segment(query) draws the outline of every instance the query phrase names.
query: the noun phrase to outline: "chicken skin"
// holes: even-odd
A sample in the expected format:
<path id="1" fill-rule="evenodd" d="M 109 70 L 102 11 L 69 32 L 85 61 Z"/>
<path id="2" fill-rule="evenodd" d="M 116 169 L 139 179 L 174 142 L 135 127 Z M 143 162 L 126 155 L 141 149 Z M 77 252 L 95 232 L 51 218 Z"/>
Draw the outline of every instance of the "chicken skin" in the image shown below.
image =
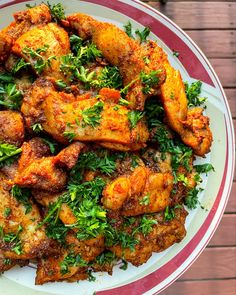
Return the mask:
<path id="1" fill-rule="evenodd" d="M 100 22 L 87 15 L 77 13 L 67 17 L 67 21 L 70 28 L 76 29 L 79 35 L 80 36 L 85 39 L 91 38 L 93 43 L 96 45 L 106 59 L 113 65 L 118 66 L 123 78 L 123 83 L 125 86 L 130 85 L 126 98 L 130 103 L 129 107 L 133 109 L 143 110 L 144 108 L 145 101 L 147 97 L 154 94 L 156 89 L 165 81 L 165 69 L 158 61 L 153 58 L 149 64 L 145 64 L 144 60 L 148 53 L 143 46 L 141 46 L 139 42 L 132 39 L 123 31 L 114 25 L 109 23 Z M 143 84 L 141 80 L 140 73 L 148 74 L 155 71 L 156 81 L 152 86 L 152 88 L 148 94 L 143 91 Z"/>
<path id="2" fill-rule="evenodd" d="M 131 250 L 129 247 L 125 248 L 118 244 L 111 246 L 107 247 L 110 251 L 114 253 L 117 257 L 124 259 L 129 262 L 136 266 L 138 266 L 146 262 L 151 256 L 153 252 L 160 252 L 166 249 L 175 243 L 179 243 L 185 236 L 186 232 L 184 224 L 188 212 L 183 208 L 180 209 L 175 209 L 175 216 L 172 220 L 166 221 L 163 213 L 159 213 L 148 217 L 153 223 L 151 230 L 145 235 L 139 232 L 133 233 L 133 237 L 134 237 L 136 241 L 134 246 Z M 131 236 L 134 225 L 130 226 L 122 230 Z M 140 221 L 138 217 L 135 222 L 136 227 L 140 226 Z"/>
<path id="3" fill-rule="evenodd" d="M 36 278 L 36 284 L 39 285 L 52 281 L 58 281 L 65 280 L 74 281 L 83 280 L 87 278 L 87 273 L 85 268 L 86 264 L 92 261 L 100 254 L 104 251 L 104 238 L 101 236 L 92 239 L 86 240 L 78 240 L 74 233 L 68 233 L 66 237 L 67 248 L 62 250 L 60 256 L 53 256 L 46 258 L 39 259 Z M 70 257 L 78 257 L 73 264 L 68 264 L 67 268 L 62 264 Z"/>
<path id="4" fill-rule="evenodd" d="M 69 53 L 70 51 L 70 44 L 68 35 L 65 30 L 54 23 L 50 23 L 42 27 L 37 27 L 30 30 L 25 33 L 18 38 L 15 42 L 12 48 L 12 52 L 17 55 L 24 58 L 28 62 L 31 64 L 37 75 L 39 75 L 51 77 L 55 79 L 63 79 L 64 75 L 61 73 L 60 68 L 61 57 Z M 41 52 L 36 55 L 31 53 L 32 48 L 34 51 L 41 50 Z M 41 70 L 40 66 L 44 63 L 48 63 Z"/>
<path id="5" fill-rule="evenodd" d="M 4 111 L 0 111 L 0 142 L 3 142 L 19 146 L 23 143 L 25 130 L 24 129 L 24 124 L 22 115 L 19 112 L 8 110 Z"/>
<path id="6" fill-rule="evenodd" d="M 4 60 L 10 53 L 11 49 L 15 42 L 20 36 L 36 26 L 46 24 L 51 21 L 51 15 L 48 6 L 42 3 L 41 5 L 32 8 L 24 11 L 18 12 L 14 14 L 15 21 L 13 22 L 7 27 L 0 31 L 0 62 Z"/>
<path id="7" fill-rule="evenodd" d="M 42 123 L 43 129 L 50 134 L 57 140 L 63 143 L 68 142 L 68 136 L 72 136 L 71 140 L 78 140 L 83 142 L 92 141 L 101 143 L 112 143 L 124 145 L 128 150 L 139 149 L 144 147 L 149 135 L 147 127 L 143 119 L 139 120 L 134 128 L 131 128 L 128 116 L 129 111 L 126 107 L 110 102 L 100 100 L 93 98 L 81 100 L 77 100 L 73 95 L 55 91 L 53 84 L 46 80 L 38 79 L 33 85 L 29 92 L 24 98 L 21 110 L 24 115 L 28 127 L 37 122 Z"/>
<path id="8" fill-rule="evenodd" d="M 29 198 L 29 203 L 31 207 L 31 211 L 26 213 L 25 205 L 16 200 L 8 190 L 7 183 L 2 175 L 2 179 L 0 187 L 0 225 L 1 229 L 0 242 L 0 248 L 5 258 L 14 259 L 31 259 L 46 253 L 50 253 L 53 243 L 46 235 L 44 227 L 38 228 L 38 225 L 41 221 L 39 210 L 35 204 Z M 8 210 L 9 213 L 6 219 L 6 208 L 10 208 Z"/>
<path id="9" fill-rule="evenodd" d="M 25 142 L 22 146 L 22 152 L 21 156 L 19 160 L 19 165 L 18 170 L 14 179 L 14 183 L 22 187 L 32 188 L 42 190 L 46 190 L 50 191 L 55 192 L 59 191 L 65 187 L 67 180 L 67 174 L 65 169 L 61 169 L 64 168 L 71 169 L 75 164 L 80 152 L 84 145 L 78 142 L 76 142 L 67 147 L 63 150 L 56 156 L 46 157 L 39 157 L 32 146 L 36 143 L 31 141 L 29 142 Z"/>

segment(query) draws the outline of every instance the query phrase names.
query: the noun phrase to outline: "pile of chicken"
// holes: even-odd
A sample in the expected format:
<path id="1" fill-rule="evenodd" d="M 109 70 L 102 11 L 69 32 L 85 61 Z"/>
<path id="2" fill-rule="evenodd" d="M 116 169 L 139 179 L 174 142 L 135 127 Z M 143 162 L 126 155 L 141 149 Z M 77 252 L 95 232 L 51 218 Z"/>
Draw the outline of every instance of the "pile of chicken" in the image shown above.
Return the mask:
<path id="1" fill-rule="evenodd" d="M 48 5 L 42 4 L 33 8 L 14 14 L 15 21 L 0 32 L 0 53 L 1 71 L 11 71 L 17 58 L 22 58 L 34 68 L 35 59 L 24 51 L 26 47 L 35 50 L 47 44 L 47 51 L 42 53 L 45 59 L 51 56 L 56 56 L 41 73 L 33 73 L 36 79 L 32 84 L 28 74 L 24 74 L 16 80 L 17 87 L 24 95 L 20 111 L 1 109 L 0 114 L 0 142 L 13 144 L 21 148 L 22 152 L 15 162 L 0 169 L 0 271 L 5 271 L 16 265 L 26 265 L 30 259 L 37 260 L 37 269 L 36 284 L 62 280 L 74 281 L 88 278 L 88 267 L 94 271 L 107 271 L 111 273 L 114 262 L 98 264 L 98 256 L 108 252 L 118 259 L 122 259 L 136 266 L 143 264 L 150 258 L 153 252 L 159 252 L 182 240 L 186 233 L 184 224 L 187 213 L 184 207 L 173 206 L 182 202 L 187 190 L 196 185 L 193 175 L 182 167 L 182 172 L 188 180 L 188 188 L 180 182 L 175 183 L 171 165 L 171 155 L 162 158 L 157 148 L 149 147 L 150 133 L 144 116 L 131 129 L 128 114 L 132 110 L 144 111 L 145 102 L 151 96 L 161 100 L 164 110 L 166 123 L 181 139 L 184 144 L 192 148 L 195 155 L 202 156 L 209 152 L 212 140 L 212 136 L 209 127 L 209 119 L 202 114 L 203 110 L 199 108 L 188 109 L 184 85 L 180 73 L 171 67 L 165 53 L 152 41 L 141 44 L 127 35 L 124 31 L 109 23 L 100 22 L 87 15 L 77 13 L 69 16 L 60 23 L 53 22 Z M 85 239 L 78 238 L 76 224 L 79 218 L 68 204 L 61 202 L 57 218 L 66 226 L 72 226 L 65 234 L 65 243 L 62 245 L 47 235 L 45 218 L 51 207 L 67 189 L 68 175 L 83 153 L 90 152 L 98 153 L 105 149 L 110 154 L 127 151 L 129 156 L 115 159 L 116 169 L 112 175 L 105 175 L 98 171 L 83 170 L 82 183 L 91 181 L 99 175 L 106 182 L 97 204 L 106 210 L 106 218 L 117 231 L 121 231 L 129 236 L 145 214 L 152 217 L 152 227 L 147 232 L 137 231 L 133 235 L 136 241 L 132 247 L 127 247 L 120 242 L 109 244 L 103 234 Z M 124 87 L 129 85 L 125 98 L 129 104 L 125 106 L 119 104 L 121 96 L 119 90 L 104 88 L 97 91 L 86 90 L 83 86 L 71 85 L 70 93 L 57 90 L 56 80 L 64 80 L 69 86 L 70 80 L 60 68 L 62 57 L 71 53 L 69 37 L 72 32 L 84 39 L 89 39 L 102 53 L 102 57 L 94 64 L 90 66 L 99 70 L 105 63 L 118 67 L 122 77 Z M 58 142 L 61 147 L 57 155 L 52 155 L 47 143 L 33 132 L 31 126 L 37 123 L 41 125 L 44 133 Z M 94 126 L 83 123 L 81 113 L 102 101 L 99 123 Z M 149 73 L 156 70 L 157 82 L 146 95 L 142 90 L 143 84 L 140 78 L 140 72 Z M 14 186 L 30 189 L 28 199 L 32 209 L 27 214 L 25 205 L 11 193 Z M 166 207 L 174 209 L 174 218 L 166 220 L 164 214 Z M 84 263 L 75 262 L 70 263 L 68 258 L 72 253 Z M 137 165 L 132 166 L 132 153 L 139 158 Z M 21 251 L 14 251 L 18 239 L 21 243 Z M 15 234 L 17 239 L 4 239 L 5 235 Z M 68 261 L 66 271 L 62 271 L 63 262 Z M 64 135 L 74 133 L 70 140 Z M 10 208 L 9 213 L 6 217 L 6 208 Z M 150 61 L 146 64 L 144 57 Z M 131 218 L 133 222 L 126 223 Z M 147 195 L 149 200 L 144 202 Z"/>

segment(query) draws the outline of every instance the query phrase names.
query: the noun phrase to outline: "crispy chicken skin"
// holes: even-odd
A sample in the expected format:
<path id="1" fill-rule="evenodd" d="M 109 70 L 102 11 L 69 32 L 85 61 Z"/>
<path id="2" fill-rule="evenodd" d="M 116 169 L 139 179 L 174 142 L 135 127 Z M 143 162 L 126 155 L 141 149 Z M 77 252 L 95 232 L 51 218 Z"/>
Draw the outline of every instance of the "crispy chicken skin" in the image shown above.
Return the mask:
<path id="1" fill-rule="evenodd" d="M 29 259 L 37 257 L 42 255 L 51 251 L 52 241 L 46 236 L 44 227 L 38 228 L 41 218 L 39 211 L 36 205 L 31 202 L 32 206 L 32 210 L 26 214 L 24 205 L 18 202 L 8 191 L 6 182 L 4 180 L 4 176 L 0 183 L 0 225 L 2 228 L 4 235 L 13 233 L 16 234 L 19 230 L 19 226 L 23 227 L 19 233 L 19 237 L 22 247 L 22 253 L 16 253 L 13 249 L 15 242 L 8 242 L 4 241 L 2 237 L 0 237 L 0 248 L 4 256 L 4 257 L 12 259 Z M 10 208 L 10 214 L 5 218 L 4 213 L 6 208 Z"/>
<path id="2" fill-rule="evenodd" d="M 122 30 L 112 24 L 98 21 L 87 15 L 77 13 L 66 17 L 70 27 L 77 30 L 78 34 L 85 39 L 91 38 L 92 40 L 101 51 L 104 57 L 113 65 L 118 66 L 122 76 L 124 85 L 128 85 L 129 83 L 133 82 L 128 91 L 127 98 L 130 102 L 130 108 L 143 110 L 146 98 L 151 94 L 154 94 L 156 89 L 165 81 L 165 69 L 154 57 L 148 65 L 145 65 L 144 58 L 148 53 L 140 43 L 132 39 Z M 141 72 L 149 73 L 152 71 L 157 71 L 158 82 L 154 85 L 150 94 L 144 94 L 142 91 L 143 86 L 139 76 Z"/>
<path id="3" fill-rule="evenodd" d="M 19 146 L 23 143 L 24 137 L 24 124 L 22 115 L 19 112 L 8 110 L 4 111 L 0 111 L 0 142 L 4 142 L 18 146 Z"/>
<path id="4" fill-rule="evenodd" d="M 54 23 L 50 23 L 42 27 L 37 27 L 30 30 L 18 38 L 12 48 L 12 52 L 21 57 L 22 57 L 33 66 L 35 65 L 37 59 L 24 52 L 25 47 L 31 48 L 35 50 L 44 46 L 48 46 L 47 51 L 40 54 L 44 60 L 48 60 L 49 58 L 54 56 L 55 58 L 50 60 L 50 65 L 46 66 L 41 75 L 51 77 L 55 79 L 63 79 L 64 77 L 60 70 L 60 65 L 61 57 L 69 53 L 70 51 L 70 44 L 68 35 L 65 30 Z"/>
<path id="5" fill-rule="evenodd" d="M 15 21 L 13 22 L 7 27 L 0 31 L 0 62 L 4 60 L 8 55 L 14 43 L 20 36 L 28 31 L 32 28 L 38 25 L 48 24 L 51 20 L 51 17 L 49 9 L 47 5 L 42 4 L 40 5 L 24 11 L 18 12 L 14 14 Z"/>
<path id="6" fill-rule="evenodd" d="M 14 183 L 22 187 L 34 188 L 35 189 L 52 191 L 53 192 L 59 191 L 65 187 L 67 179 L 67 175 L 66 170 L 61 168 L 72 168 L 75 164 L 80 152 L 84 145 L 78 142 L 73 143 L 60 152 L 57 156 L 45 157 L 38 157 L 38 154 L 34 150 L 34 146 L 32 149 L 32 141 L 28 142 L 24 142 L 22 146 L 22 152 L 21 156 L 19 160 L 19 165 L 17 173 L 14 179 Z"/>
<path id="7" fill-rule="evenodd" d="M 136 167 L 131 175 L 127 176 L 121 176 L 116 179 L 107 185 L 103 191 L 103 195 L 102 202 L 105 207 L 111 210 L 116 210 L 121 209 L 121 214 L 127 216 L 133 216 L 148 213 L 155 213 L 164 210 L 171 202 L 170 196 L 173 186 L 173 176 L 169 173 L 157 173 L 151 172 L 147 167 Z"/>
<path id="8" fill-rule="evenodd" d="M 187 103 L 187 98 L 185 92 L 185 88 L 180 72 L 174 69 L 169 63 L 166 54 L 162 50 L 158 49 L 156 53 L 160 55 L 159 57 L 166 70 L 166 78 L 165 82 L 161 86 L 161 97 L 167 119 L 168 124 L 174 131 L 178 133 L 185 144 L 189 146 L 193 149 L 195 154 L 199 156 L 203 156 L 210 151 L 212 140 L 212 135 L 211 131 L 209 127 L 209 118 L 202 115 L 203 111 L 201 108 L 194 108 L 188 110 Z"/>
<path id="9" fill-rule="evenodd" d="M 175 243 L 179 243 L 186 235 L 185 225 L 184 227 L 186 217 L 188 213 L 183 207 L 182 209 L 175 209 L 175 218 L 169 221 L 164 221 L 164 213 L 159 213 L 151 216 L 151 219 L 156 220 L 157 224 L 154 224 L 150 233 L 145 236 L 140 233 L 136 233 L 135 238 L 140 242 L 134 247 L 134 251 L 129 248 L 122 249 L 121 245 L 115 245 L 111 247 L 107 247 L 118 257 L 126 260 L 136 266 L 138 266 L 146 262 L 151 256 L 153 252 L 159 252 L 163 251 Z M 125 232 L 129 233 L 133 228 L 127 228 Z"/>
<path id="10" fill-rule="evenodd" d="M 92 239 L 86 240 L 78 240 L 74 233 L 68 233 L 66 237 L 67 249 L 62 249 L 60 256 L 53 256 L 46 258 L 39 259 L 36 278 L 36 284 L 38 285 L 43 284 L 47 282 L 62 280 L 66 280 L 70 279 L 70 281 L 82 280 L 87 278 L 87 273 L 85 268 L 77 265 L 69 266 L 67 272 L 63 273 L 61 270 L 61 264 L 64 259 L 73 252 L 73 255 L 79 255 L 84 261 L 89 262 L 93 261 L 96 257 L 104 251 L 104 238 L 101 236 Z"/>
<path id="11" fill-rule="evenodd" d="M 63 133 L 68 132 L 74 134 L 73 140 L 102 142 L 112 144 L 110 143 L 120 144 L 129 150 L 136 149 L 134 150 L 144 147 L 149 135 L 146 125 L 144 120 L 140 120 L 137 124 L 135 128 L 131 129 L 128 115 L 129 110 L 123 106 L 119 106 L 118 110 L 113 108 L 118 105 L 111 102 L 102 102 L 102 106 L 100 123 L 94 128 L 93 126 L 83 123 L 81 113 L 85 110 L 87 110 L 99 102 L 97 98 L 93 98 L 82 100 L 76 100 L 73 95 L 55 91 L 53 84 L 50 81 L 38 78 L 24 99 L 21 110 L 25 118 L 28 127 L 37 122 L 41 122 L 44 130 L 53 136 L 57 140 L 63 143 L 68 142 Z"/>
<path id="12" fill-rule="evenodd" d="M 1 250 L 0 251 L 0 273 L 4 273 L 3 272 L 8 270 L 14 267 L 15 265 L 24 266 L 28 264 L 28 260 L 13 259 L 5 258 Z"/>

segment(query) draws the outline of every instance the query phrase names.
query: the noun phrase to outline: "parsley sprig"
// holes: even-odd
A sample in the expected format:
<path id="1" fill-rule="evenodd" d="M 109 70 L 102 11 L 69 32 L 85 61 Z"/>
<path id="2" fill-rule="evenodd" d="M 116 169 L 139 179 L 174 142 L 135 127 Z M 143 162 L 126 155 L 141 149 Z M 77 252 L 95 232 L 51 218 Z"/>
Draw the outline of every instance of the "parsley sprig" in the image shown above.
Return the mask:
<path id="1" fill-rule="evenodd" d="M 22 149 L 10 144 L 4 143 L 0 143 L 0 167 L 3 167 L 4 165 L 8 165 L 15 161 L 17 156 L 21 153 Z"/>
<path id="2" fill-rule="evenodd" d="M 17 89 L 17 85 L 14 82 L 14 77 L 9 73 L 1 73 L 0 76 L 0 107 L 1 105 L 3 106 L 10 109 L 20 109 L 21 104 L 23 97 L 22 93 L 21 91 Z"/>
<path id="3" fill-rule="evenodd" d="M 206 102 L 206 98 L 204 97 L 200 97 L 201 92 L 202 82 L 201 81 L 197 81 L 192 83 L 189 85 L 186 81 L 185 84 L 185 90 L 188 101 L 188 106 L 190 107 L 199 106 Z"/>

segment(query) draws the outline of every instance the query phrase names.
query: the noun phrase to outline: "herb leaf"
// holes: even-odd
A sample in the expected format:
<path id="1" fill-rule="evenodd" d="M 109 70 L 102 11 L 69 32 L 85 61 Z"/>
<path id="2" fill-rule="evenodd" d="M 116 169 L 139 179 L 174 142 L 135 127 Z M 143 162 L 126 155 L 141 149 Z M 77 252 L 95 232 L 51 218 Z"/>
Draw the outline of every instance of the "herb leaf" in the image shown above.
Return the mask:
<path id="1" fill-rule="evenodd" d="M 15 156 L 17 156 L 20 152 L 21 154 L 22 149 L 10 144 L 4 143 L 0 143 L 0 167 L 4 166 L 5 165 L 11 164 L 16 158 Z"/>
<path id="2" fill-rule="evenodd" d="M 62 20 L 66 19 L 65 14 L 64 8 L 62 4 L 60 3 L 55 4 L 51 5 L 48 1 L 47 3 L 47 7 L 48 6 L 53 19 L 56 22 L 60 22 Z"/>
<path id="3" fill-rule="evenodd" d="M 206 174 L 211 171 L 215 171 L 213 165 L 209 163 L 205 163 L 207 164 L 195 165 L 194 166 L 194 167 L 198 173 L 206 173 Z"/>
<path id="4" fill-rule="evenodd" d="M 12 190 L 11 188 L 11 193 L 14 198 L 20 203 L 24 205 L 25 209 L 25 214 L 26 214 L 30 213 L 32 209 L 32 205 L 29 198 L 30 198 L 31 194 L 30 190 L 26 188 L 21 188 L 17 185 L 13 185 Z"/>
<path id="5" fill-rule="evenodd" d="M 101 116 L 101 112 L 103 111 L 104 103 L 100 101 L 97 101 L 92 107 L 85 109 L 81 111 L 82 121 L 82 127 L 85 127 L 86 125 L 90 125 L 94 128 L 98 125 L 100 124 Z"/>
<path id="6" fill-rule="evenodd" d="M 207 99 L 203 97 L 199 97 L 199 96 L 201 92 L 202 82 L 200 81 L 195 81 L 197 82 L 193 82 L 190 86 L 186 81 L 185 84 L 185 90 L 188 101 L 188 106 L 190 107 L 195 106 L 199 106 L 203 104 L 206 100 Z"/>
<path id="7" fill-rule="evenodd" d="M 134 111 L 129 111 L 127 115 L 128 117 L 128 119 L 130 123 L 130 127 L 131 129 L 135 128 L 139 120 L 140 120 L 144 117 L 145 113 L 140 111 L 132 110 Z"/>
<path id="8" fill-rule="evenodd" d="M 136 36 L 137 34 L 140 40 L 140 43 L 146 42 L 147 40 L 148 35 L 149 37 L 150 32 L 150 28 L 146 27 L 142 30 L 144 31 L 136 30 L 135 32 Z"/>

